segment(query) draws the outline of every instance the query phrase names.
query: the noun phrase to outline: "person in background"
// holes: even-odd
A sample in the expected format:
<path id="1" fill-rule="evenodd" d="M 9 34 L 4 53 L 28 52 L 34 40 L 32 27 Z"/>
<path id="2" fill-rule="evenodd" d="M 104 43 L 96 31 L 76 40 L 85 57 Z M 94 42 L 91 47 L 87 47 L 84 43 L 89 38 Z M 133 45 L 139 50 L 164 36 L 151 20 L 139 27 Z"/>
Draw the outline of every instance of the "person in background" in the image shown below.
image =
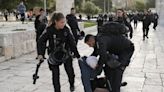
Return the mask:
<path id="1" fill-rule="evenodd" d="M 26 6 L 25 6 L 23 1 L 18 5 L 17 9 L 19 13 L 21 16 L 21 20 L 23 25 L 24 24 L 25 18 L 26 17 L 25 14 L 26 10 Z"/>
<path id="2" fill-rule="evenodd" d="M 138 16 L 139 15 L 135 14 L 134 15 L 132 18 L 133 21 L 134 19 L 134 29 L 136 29 L 138 24 Z"/>
<path id="3" fill-rule="evenodd" d="M 8 21 L 8 15 L 9 13 L 7 9 L 4 11 L 4 16 L 6 21 Z"/>
<path id="4" fill-rule="evenodd" d="M 80 27 L 79 29 L 78 22 L 76 16 L 75 17 L 76 12 L 75 8 L 71 8 L 71 13 L 66 16 L 67 22 L 71 29 L 77 45 L 79 37 L 80 31 Z"/>
<path id="5" fill-rule="evenodd" d="M 36 36 L 36 41 L 37 43 L 40 36 L 41 36 L 47 25 L 48 21 L 46 15 L 45 17 L 45 13 L 44 9 L 41 8 L 38 15 L 36 17 L 35 22 Z M 37 56 L 38 54 L 38 46 L 37 48 Z M 45 58 L 45 55 L 42 56 Z M 38 59 L 38 56 L 35 58 Z M 46 47 L 45 48 L 46 50 Z"/>
<path id="6" fill-rule="evenodd" d="M 117 9 L 116 14 L 116 19 L 114 19 L 114 21 L 119 23 L 125 25 L 128 30 L 131 32 L 129 34 L 130 40 L 133 36 L 133 29 L 130 23 L 130 21 L 128 17 L 127 18 L 126 14 L 123 9 Z M 128 34 L 126 34 L 124 35 L 128 37 Z"/>
<path id="7" fill-rule="evenodd" d="M 156 28 L 158 24 L 158 22 L 159 16 L 156 12 L 153 17 L 155 18 L 153 18 L 153 22 L 154 24 L 153 29 L 156 30 Z"/>
<path id="8" fill-rule="evenodd" d="M 80 13 L 79 16 L 80 21 L 82 21 L 82 15 Z"/>
<path id="9" fill-rule="evenodd" d="M 143 20 L 142 18 L 143 26 L 143 40 L 144 42 L 146 36 L 147 40 L 149 38 L 148 35 L 149 31 L 149 27 L 152 21 L 151 12 L 147 10 L 145 10 L 144 13 Z"/>
<path id="10" fill-rule="evenodd" d="M 101 27 L 102 26 L 104 22 L 103 15 L 101 14 L 100 13 L 97 19 L 97 27 L 98 33 L 100 31 Z"/>

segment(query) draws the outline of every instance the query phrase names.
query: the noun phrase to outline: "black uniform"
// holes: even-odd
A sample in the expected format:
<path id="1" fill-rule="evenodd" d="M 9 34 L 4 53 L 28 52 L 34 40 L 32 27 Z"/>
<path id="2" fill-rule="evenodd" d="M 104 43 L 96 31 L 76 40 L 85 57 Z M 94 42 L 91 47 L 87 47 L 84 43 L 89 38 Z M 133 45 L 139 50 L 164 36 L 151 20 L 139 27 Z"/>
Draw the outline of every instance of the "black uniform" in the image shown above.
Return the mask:
<path id="1" fill-rule="evenodd" d="M 106 76 L 109 80 L 111 84 L 112 90 L 112 92 L 120 92 L 120 88 L 122 80 L 123 73 L 126 67 L 127 66 L 129 65 L 131 57 L 132 57 L 134 50 L 134 46 L 132 42 L 122 35 L 111 35 L 109 36 L 98 36 L 97 39 L 97 49 L 94 49 L 98 51 L 94 51 L 93 55 L 97 55 L 96 53 L 98 52 L 100 56 L 99 62 L 98 63 L 100 67 L 104 65 L 102 64 L 107 64 L 105 63 L 109 60 L 108 55 L 109 54 L 113 54 L 118 56 L 118 60 L 121 64 L 122 65 L 116 68 L 110 68 L 109 66 L 105 65 L 104 71 Z"/>
<path id="2" fill-rule="evenodd" d="M 138 15 L 134 15 L 132 19 L 134 20 L 134 28 L 137 28 L 138 22 Z"/>
<path id="3" fill-rule="evenodd" d="M 148 39 L 149 27 L 152 21 L 152 19 L 151 15 L 146 14 L 146 15 L 143 16 L 143 38 L 144 40 L 146 36 Z"/>
<path id="4" fill-rule="evenodd" d="M 99 32 L 102 26 L 104 21 L 103 16 L 99 15 L 97 19 L 97 26 L 98 32 Z"/>
<path id="5" fill-rule="evenodd" d="M 35 22 L 36 36 L 36 42 L 38 42 L 38 40 L 41 35 L 45 29 L 46 28 L 47 18 L 42 21 L 39 20 L 39 19 L 41 15 L 37 15 L 39 16 L 36 16 Z M 38 46 L 37 48 L 37 55 L 38 53 Z M 46 50 L 46 47 L 45 48 Z"/>
<path id="6" fill-rule="evenodd" d="M 76 43 L 78 43 L 78 36 L 79 38 L 78 33 L 80 33 L 80 30 L 78 26 L 78 22 L 76 16 L 72 14 L 70 14 L 66 16 L 67 22 L 71 28 L 73 34 L 75 38 Z"/>
<path id="7" fill-rule="evenodd" d="M 51 26 L 47 28 L 47 32 L 46 30 L 39 39 L 38 44 L 38 51 L 39 55 L 44 55 L 45 51 L 44 52 L 45 48 L 44 50 L 45 44 L 48 40 L 49 42 L 49 46 L 48 55 L 49 55 L 55 51 L 54 47 L 57 47 L 63 45 L 61 44 L 65 44 L 64 49 L 66 49 L 68 53 L 70 51 L 74 52 L 75 56 L 78 58 L 80 58 L 80 56 L 77 50 L 76 44 L 74 39 L 71 33 L 70 34 L 70 30 L 66 27 L 64 29 L 58 30 L 53 26 Z M 60 81 L 59 81 L 60 79 L 59 74 L 60 76 L 59 69 L 59 65 L 54 65 L 49 62 L 49 66 L 51 71 L 52 71 L 53 83 L 55 91 L 56 92 L 61 92 L 60 87 Z M 75 76 L 72 64 L 72 57 L 70 56 L 64 61 L 63 61 L 65 69 L 69 79 L 70 86 L 74 86 L 74 78 Z M 61 55 L 56 55 L 56 58 L 60 58 Z M 54 36 L 56 36 L 56 44 L 54 41 Z M 55 60 L 54 62 L 56 62 Z"/>
<path id="8" fill-rule="evenodd" d="M 154 26 L 153 27 L 156 31 L 157 24 L 158 26 L 158 21 L 159 17 L 157 13 L 155 13 L 153 17 L 154 17 L 153 20 Z"/>
<path id="9" fill-rule="evenodd" d="M 115 21 L 125 25 L 128 29 L 130 32 L 129 37 L 132 38 L 133 36 L 133 29 L 130 23 L 130 22 L 127 21 L 127 18 L 122 17 L 118 17 L 116 21 L 115 19 Z M 126 36 L 128 36 L 127 33 Z"/>

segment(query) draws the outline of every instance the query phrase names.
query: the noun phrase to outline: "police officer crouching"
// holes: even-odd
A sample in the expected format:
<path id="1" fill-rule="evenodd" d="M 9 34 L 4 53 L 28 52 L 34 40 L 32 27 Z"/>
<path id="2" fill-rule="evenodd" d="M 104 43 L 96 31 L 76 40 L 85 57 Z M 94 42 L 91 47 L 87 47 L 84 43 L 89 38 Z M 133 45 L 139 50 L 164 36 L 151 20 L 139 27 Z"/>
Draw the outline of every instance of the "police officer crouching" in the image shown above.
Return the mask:
<path id="1" fill-rule="evenodd" d="M 120 92 L 120 89 L 123 75 L 124 71 L 129 64 L 134 51 L 134 45 L 128 38 L 121 34 L 126 34 L 124 33 L 128 32 L 125 27 L 125 26 L 120 24 L 120 23 L 115 22 L 111 22 L 111 23 L 104 24 L 102 27 L 102 32 L 101 30 L 97 36 L 89 35 L 87 35 L 85 39 L 85 43 L 89 45 L 89 46 L 94 48 L 94 51 L 92 55 L 95 56 L 99 55 L 100 56 L 97 69 L 102 68 L 105 64 L 104 71 L 107 78 L 110 82 L 112 90 L 112 91 L 109 92 Z M 110 91 L 110 88 L 109 89 Z"/>
<path id="2" fill-rule="evenodd" d="M 49 57 L 48 60 L 49 67 L 52 72 L 52 76 L 53 84 L 55 92 L 61 92 L 60 79 L 59 66 L 62 64 L 64 64 L 64 67 L 68 76 L 69 81 L 70 85 L 70 90 L 73 91 L 74 91 L 74 78 L 75 76 L 72 64 L 72 60 L 73 60 L 70 54 L 70 51 L 74 52 L 75 56 L 78 58 L 80 58 L 79 52 L 78 52 L 74 38 L 70 32 L 69 27 L 68 29 L 65 25 L 65 18 L 63 14 L 61 13 L 54 13 L 50 21 L 51 24 L 49 26 L 46 31 L 45 30 L 39 39 L 38 42 L 38 55 L 39 53 L 38 59 L 41 60 L 43 59 L 43 56 L 45 52 L 44 50 L 45 50 L 44 48 L 46 44 L 44 44 L 48 41 L 49 41 L 48 52 Z"/>

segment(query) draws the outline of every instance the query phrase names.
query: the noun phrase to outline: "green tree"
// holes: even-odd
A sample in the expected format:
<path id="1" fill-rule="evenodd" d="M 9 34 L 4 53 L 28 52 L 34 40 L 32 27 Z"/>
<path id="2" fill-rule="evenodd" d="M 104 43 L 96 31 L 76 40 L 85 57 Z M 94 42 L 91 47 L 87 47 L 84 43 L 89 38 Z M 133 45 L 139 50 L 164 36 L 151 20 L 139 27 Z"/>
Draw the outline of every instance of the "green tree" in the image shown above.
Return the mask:
<path id="1" fill-rule="evenodd" d="M 144 3 L 145 2 L 140 1 L 136 1 L 135 7 L 137 11 L 145 11 L 143 10 L 147 8 L 146 7 Z"/>
<path id="2" fill-rule="evenodd" d="M 83 11 L 84 13 L 88 15 L 93 15 L 99 13 L 101 9 L 94 4 L 93 2 L 88 1 L 84 4 Z"/>
<path id="3" fill-rule="evenodd" d="M 146 2 L 146 5 L 147 9 L 151 8 L 155 8 L 155 4 L 157 2 L 154 0 L 150 0 Z"/>
<path id="4" fill-rule="evenodd" d="M 111 11 L 112 7 L 112 0 L 101 0 L 102 1 L 98 0 L 91 0 L 96 6 L 100 7 L 100 9 L 104 10 L 104 3 L 106 7 L 105 8 L 105 9 L 107 12 Z M 105 1 L 105 3 L 103 2 Z M 108 10 L 109 10 L 110 11 L 108 11 Z"/>

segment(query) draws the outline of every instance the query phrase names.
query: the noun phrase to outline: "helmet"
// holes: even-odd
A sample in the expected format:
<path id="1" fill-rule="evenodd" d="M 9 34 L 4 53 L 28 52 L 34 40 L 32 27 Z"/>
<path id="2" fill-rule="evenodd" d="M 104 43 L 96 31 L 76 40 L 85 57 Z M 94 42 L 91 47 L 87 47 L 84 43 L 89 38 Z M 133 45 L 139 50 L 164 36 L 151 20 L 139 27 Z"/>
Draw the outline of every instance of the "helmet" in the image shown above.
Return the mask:
<path id="1" fill-rule="evenodd" d="M 61 65 L 62 63 L 66 63 L 65 62 L 69 57 L 70 56 L 68 52 L 64 49 L 56 48 L 54 52 L 50 53 L 48 60 L 49 63 L 53 65 Z"/>

